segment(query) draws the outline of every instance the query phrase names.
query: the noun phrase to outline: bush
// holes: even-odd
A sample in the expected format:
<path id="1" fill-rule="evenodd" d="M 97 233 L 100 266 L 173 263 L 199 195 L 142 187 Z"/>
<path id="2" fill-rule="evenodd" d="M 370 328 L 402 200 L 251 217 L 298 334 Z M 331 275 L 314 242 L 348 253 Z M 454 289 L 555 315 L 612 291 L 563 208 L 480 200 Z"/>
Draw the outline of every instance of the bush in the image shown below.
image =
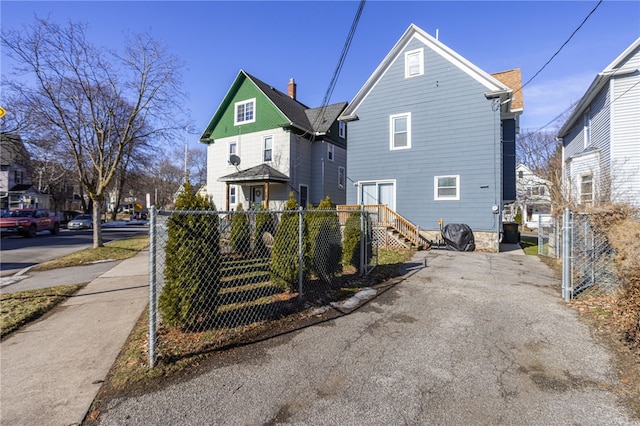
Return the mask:
<path id="1" fill-rule="evenodd" d="M 290 193 L 290 197 L 285 204 L 284 210 L 291 211 L 283 213 L 276 231 L 270 264 L 270 271 L 271 281 L 289 291 L 296 291 L 300 269 L 299 260 L 298 242 L 299 228 L 299 220 L 298 205 L 293 197 L 293 193 Z M 303 280 L 308 274 L 308 258 L 305 254 L 303 262 Z M 308 249 L 303 248 L 303 253 L 308 253 Z M 302 240 L 306 242 L 307 238 Z"/>
<path id="2" fill-rule="evenodd" d="M 341 271 L 342 267 L 341 263 L 342 255 L 341 232 L 337 213 L 328 211 L 335 209 L 328 195 L 318 206 L 317 210 L 324 210 L 326 211 L 308 212 L 306 216 L 308 233 L 307 238 L 309 242 L 309 256 L 311 260 L 311 266 L 312 270 L 325 284 L 330 284 L 335 275 Z"/>
<path id="3" fill-rule="evenodd" d="M 360 212 L 350 214 L 345 224 L 342 262 L 344 266 L 354 266 L 358 272 L 362 272 L 360 263 L 361 243 L 361 235 Z M 367 247 L 365 257 L 365 264 L 368 264 L 371 259 L 372 253 L 368 244 Z"/>
<path id="4" fill-rule="evenodd" d="M 202 214 L 185 214 L 175 213 L 168 219 L 168 239 L 165 250 L 166 260 L 164 275 L 165 283 L 159 299 L 159 309 L 164 322 L 170 326 L 178 326 L 184 328 L 192 328 L 215 314 L 218 304 L 218 292 L 220 288 L 220 245 L 219 222 L 217 214 L 205 214 L 215 210 L 215 205 L 208 199 L 194 194 L 191 184 L 187 180 L 176 202 L 176 210 L 202 210 Z"/>
<path id="5" fill-rule="evenodd" d="M 271 213 L 269 213 L 267 208 L 260 204 L 256 217 L 256 222 L 254 238 L 254 249 L 257 256 L 269 256 L 269 249 L 265 246 L 262 236 L 267 232 L 273 235 L 275 231 L 275 226 L 273 217 Z"/>
<path id="6" fill-rule="evenodd" d="M 237 207 L 236 212 L 232 214 L 230 239 L 233 252 L 246 257 L 251 251 L 250 231 L 248 217 L 244 211 L 241 202 Z"/>

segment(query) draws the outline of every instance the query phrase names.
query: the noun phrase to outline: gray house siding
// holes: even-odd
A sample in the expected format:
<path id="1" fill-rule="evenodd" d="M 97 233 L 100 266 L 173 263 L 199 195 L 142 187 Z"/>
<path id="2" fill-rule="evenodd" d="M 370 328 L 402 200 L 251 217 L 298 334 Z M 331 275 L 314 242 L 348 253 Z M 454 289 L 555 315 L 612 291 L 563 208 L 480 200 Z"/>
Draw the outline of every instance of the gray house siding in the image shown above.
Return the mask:
<path id="1" fill-rule="evenodd" d="M 308 140 L 292 134 L 291 139 L 290 176 L 290 183 L 291 189 L 294 193 L 296 201 L 300 202 L 300 185 L 307 185 L 309 192 L 307 202 L 311 202 L 312 178 L 312 170 L 311 166 L 312 160 L 312 153 L 311 144 Z"/>
<path id="2" fill-rule="evenodd" d="M 400 54 L 357 109 L 358 120 L 349 123 L 349 147 L 347 165 L 349 180 L 357 181 L 395 180 L 396 211 L 421 228 L 431 230 L 438 230 L 438 220 L 443 219 L 444 223 L 466 223 L 475 231 L 496 231 L 495 216 L 492 212 L 492 206 L 500 203 L 503 188 L 500 182 L 502 165 L 498 159 L 500 151 L 500 112 L 492 110 L 492 101 L 485 98 L 486 87 L 430 49 L 424 47 L 424 73 L 420 77 L 404 78 L 404 54 Z M 390 114 L 411 113 L 411 149 L 390 150 Z M 434 176 L 459 175 L 460 183 L 460 199 L 455 201 L 434 201 Z M 347 184 L 347 202 L 354 205 L 357 201 L 357 187 Z M 421 43 L 415 39 L 405 47 L 405 51 L 423 47 Z"/>
<path id="3" fill-rule="evenodd" d="M 338 184 L 338 168 L 346 166 L 346 150 L 342 147 L 334 145 L 334 158 L 332 162 L 328 158 L 328 145 L 332 142 L 322 141 L 313 142 L 312 151 L 313 160 L 312 165 L 312 185 L 313 189 L 310 200 L 313 205 L 318 205 L 328 194 L 333 204 L 346 204 L 346 193 L 344 187 L 340 188 Z"/>

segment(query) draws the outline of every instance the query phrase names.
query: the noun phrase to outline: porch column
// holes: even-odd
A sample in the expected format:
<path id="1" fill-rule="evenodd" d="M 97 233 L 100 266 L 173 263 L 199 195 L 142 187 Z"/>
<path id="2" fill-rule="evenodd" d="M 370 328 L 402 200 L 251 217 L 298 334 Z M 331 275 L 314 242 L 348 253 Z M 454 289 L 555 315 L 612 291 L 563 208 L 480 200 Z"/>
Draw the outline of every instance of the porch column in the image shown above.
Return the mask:
<path id="1" fill-rule="evenodd" d="M 264 185 L 264 194 L 265 206 L 268 210 L 269 208 L 269 183 L 267 180 Z"/>
<path id="2" fill-rule="evenodd" d="M 230 186 L 228 182 L 226 184 L 226 211 L 229 211 L 230 207 L 230 203 L 229 194 Z"/>

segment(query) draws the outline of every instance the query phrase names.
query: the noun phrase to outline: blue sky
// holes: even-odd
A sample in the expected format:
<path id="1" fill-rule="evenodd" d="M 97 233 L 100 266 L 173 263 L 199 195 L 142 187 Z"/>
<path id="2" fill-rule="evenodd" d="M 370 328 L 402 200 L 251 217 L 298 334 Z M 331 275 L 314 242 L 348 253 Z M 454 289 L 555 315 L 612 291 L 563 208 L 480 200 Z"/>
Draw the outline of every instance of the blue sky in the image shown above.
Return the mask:
<path id="1" fill-rule="evenodd" d="M 289 78 L 296 78 L 298 99 L 310 107 L 320 107 L 359 3 L 355 1 L 232 1 L 103 1 L 17 1 L 3 0 L 0 5 L 1 27 L 8 29 L 31 23 L 35 14 L 61 22 L 70 20 L 89 23 L 89 39 L 97 46 L 121 47 L 125 32 L 149 32 L 186 63 L 184 78 L 194 131 L 189 144 L 195 144 L 239 71 L 243 69 L 284 92 Z M 433 36 L 437 32 L 441 41 L 484 70 L 491 73 L 520 67 L 525 83 L 548 61 L 596 5 L 598 1 L 408 1 L 380 1 L 369 0 L 366 4 L 339 79 L 330 102 L 350 101 L 409 25 L 414 23 Z M 610 63 L 640 35 L 640 2 L 605 0 L 573 38 L 556 57 L 524 90 L 525 111 L 521 119 L 521 128 L 535 130 L 546 124 L 580 98 L 597 73 Z M 2 74 L 6 73 L 11 65 L 3 55 Z"/>

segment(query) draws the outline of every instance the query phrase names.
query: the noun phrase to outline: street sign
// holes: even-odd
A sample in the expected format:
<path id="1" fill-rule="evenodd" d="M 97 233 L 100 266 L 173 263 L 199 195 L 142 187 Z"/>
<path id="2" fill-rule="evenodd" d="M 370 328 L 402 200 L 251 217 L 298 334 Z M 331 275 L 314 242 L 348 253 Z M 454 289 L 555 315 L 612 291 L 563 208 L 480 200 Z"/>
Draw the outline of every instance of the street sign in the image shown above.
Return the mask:
<path id="1" fill-rule="evenodd" d="M 4 117 L 6 114 L 6 110 L 4 108 L 0 107 L 0 118 Z"/>

